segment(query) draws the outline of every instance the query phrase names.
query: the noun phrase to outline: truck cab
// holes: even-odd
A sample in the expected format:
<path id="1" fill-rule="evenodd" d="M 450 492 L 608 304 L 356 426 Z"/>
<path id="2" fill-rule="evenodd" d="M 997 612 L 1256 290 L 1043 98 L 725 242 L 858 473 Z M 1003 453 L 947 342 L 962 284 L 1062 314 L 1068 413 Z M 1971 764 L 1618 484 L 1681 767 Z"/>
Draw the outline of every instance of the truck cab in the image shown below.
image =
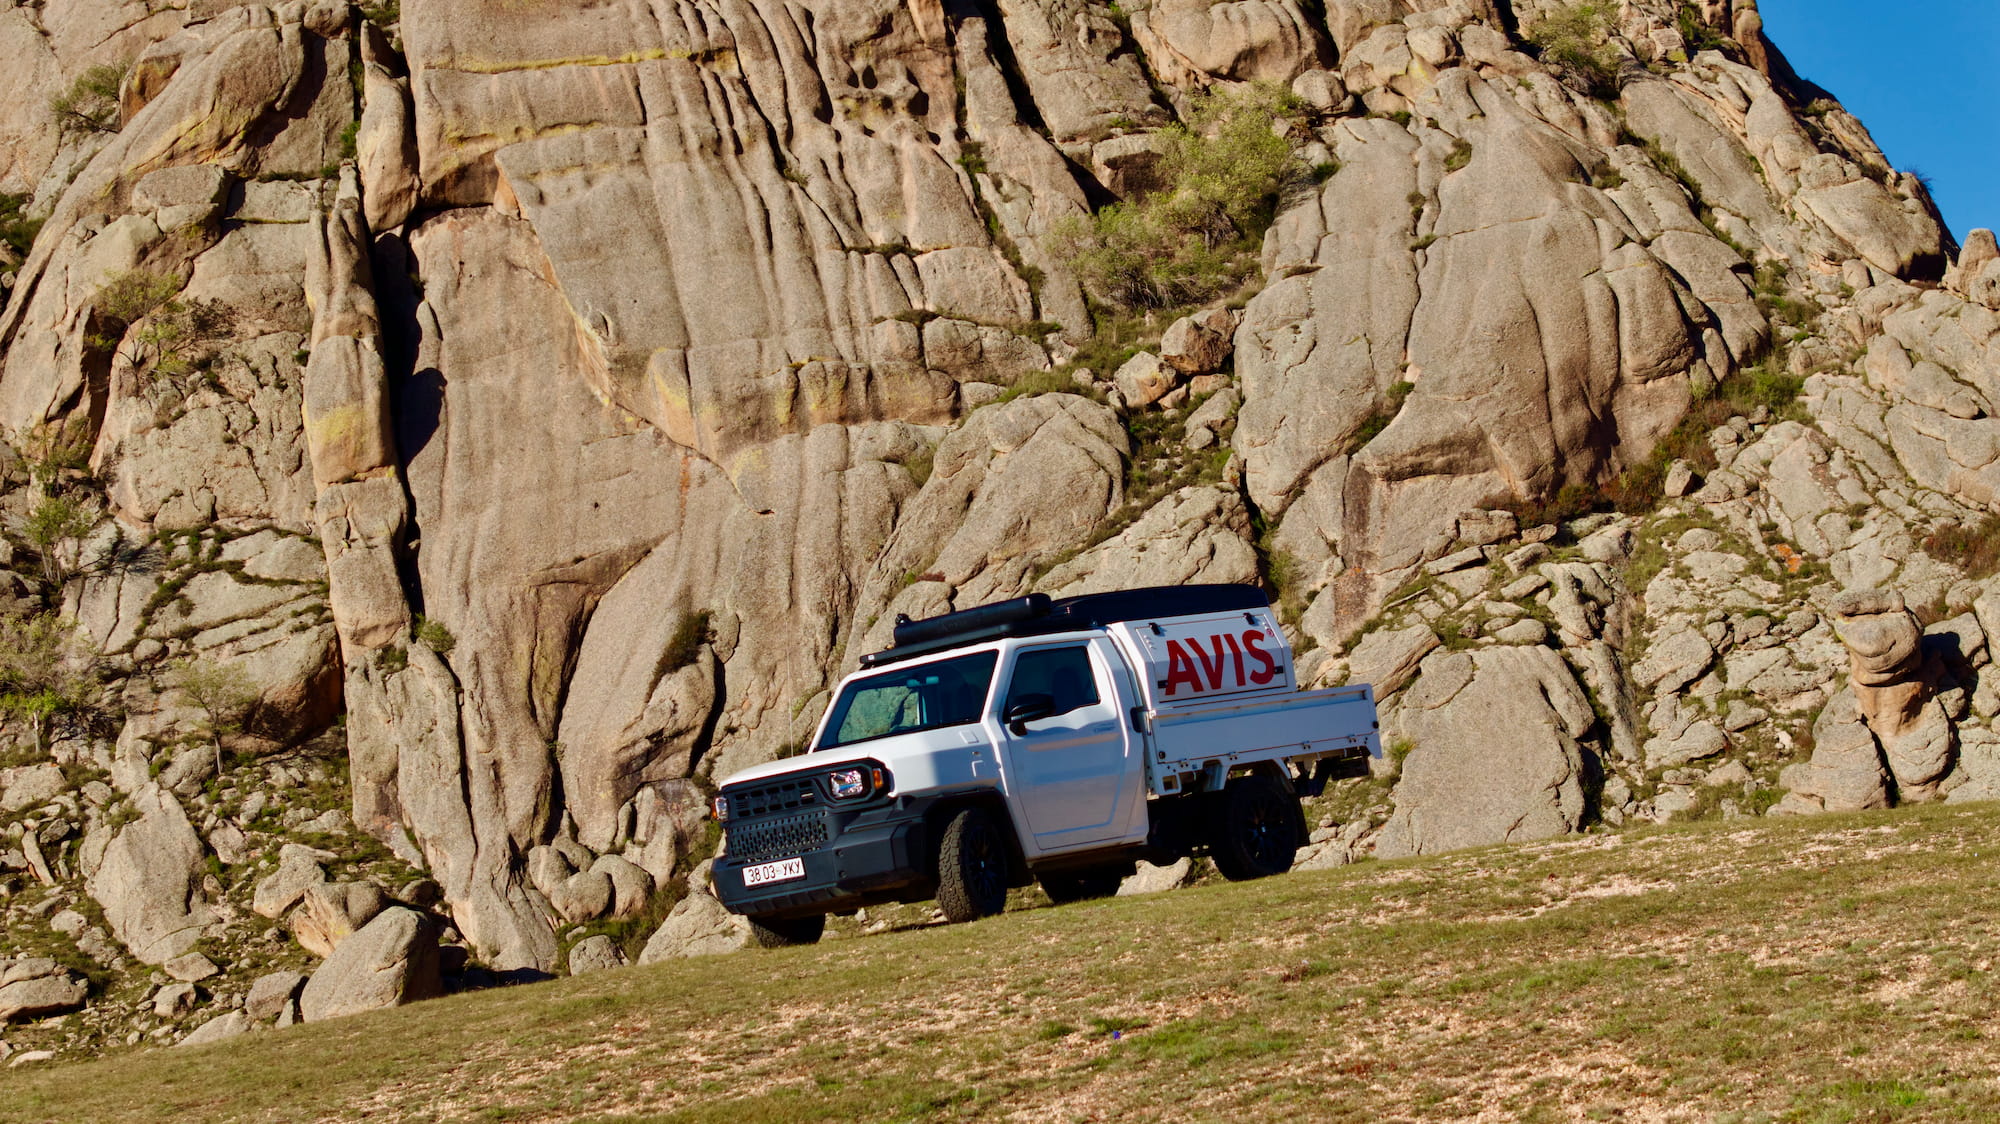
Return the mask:
<path id="1" fill-rule="evenodd" d="M 826 914 L 884 901 L 937 899 L 954 921 L 999 911 L 1007 887 L 1039 878 L 1057 899 L 1105 888 L 1140 855 L 1193 848 L 1171 841 L 1196 795 L 1221 796 L 1232 772 L 1257 771 L 1289 801 L 1287 817 L 1267 798 L 1266 866 L 1288 868 L 1300 835 L 1293 779 L 1274 766 L 1280 761 L 1344 759 L 1376 752 L 1372 698 L 1366 691 L 1320 692 L 1365 705 L 1366 730 L 1329 728 L 1326 705 L 1299 707 L 1288 648 L 1264 594 L 1248 586 L 1192 586 L 1123 591 L 1054 601 L 1039 595 L 921 621 L 898 621 L 895 647 L 864 657 L 860 669 L 841 683 L 805 754 L 741 772 L 725 780 L 713 809 L 725 828 L 725 846 L 712 871 L 717 893 L 727 907 L 750 916 L 764 944 L 815 938 Z"/>

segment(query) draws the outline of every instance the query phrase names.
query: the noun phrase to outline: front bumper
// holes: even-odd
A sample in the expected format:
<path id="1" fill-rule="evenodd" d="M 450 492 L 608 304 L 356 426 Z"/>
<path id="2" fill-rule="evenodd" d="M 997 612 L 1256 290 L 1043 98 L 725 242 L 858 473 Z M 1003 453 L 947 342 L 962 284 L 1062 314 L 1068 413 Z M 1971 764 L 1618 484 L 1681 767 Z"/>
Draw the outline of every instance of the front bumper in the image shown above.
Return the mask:
<path id="1" fill-rule="evenodd" d="M 748 854 L 737 853 L 737 838 L 758 834 L 768 840 L 774 836 L 770 824 L 753 821 L 728 826 L 723 850 L 710 870 L 716 897 L 731 911 L 756 917 L 780 918 L 839 912 L 905 896 L 903 891 L 929 882 L 927 833 L 921 803 L 904 798 L 877 808 L 856 812 L 821 809 L 809 816 L 792 816 L 775 837 L 810 841 L 797 851 L 780 846 L 776 854 L 768 843 Z M 744 884 L 744 869 L 787 858 L 800 858 L 805 876 L 751 887 Z"/>

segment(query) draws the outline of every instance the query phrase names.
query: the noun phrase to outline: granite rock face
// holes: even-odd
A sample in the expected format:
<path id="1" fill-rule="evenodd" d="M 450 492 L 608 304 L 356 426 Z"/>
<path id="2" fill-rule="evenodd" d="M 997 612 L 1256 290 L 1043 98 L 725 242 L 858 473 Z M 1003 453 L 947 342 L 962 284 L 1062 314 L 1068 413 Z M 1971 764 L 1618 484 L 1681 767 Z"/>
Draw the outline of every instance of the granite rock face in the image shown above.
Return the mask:
<path id="1" fill-rule="evenodd" d="M 1593 724 L 1588 698 L 1557 654 L 1542 646 L 1496 648 L 1474 654 L 1440 653 L 1428 658 L 1402 712 L 1403 732 L 1416 747 L 1405 761 L 1395 794 L 1396 808 L 1377 844 L 1376 853 L 1384 858 L 1433 853 L 1467 846 L 1544 838 L 1574 830 L 1584 819 L 1582 754 L 1577 741 Z M 1509 732 L 1496 745 L 1495 730 Z"/>

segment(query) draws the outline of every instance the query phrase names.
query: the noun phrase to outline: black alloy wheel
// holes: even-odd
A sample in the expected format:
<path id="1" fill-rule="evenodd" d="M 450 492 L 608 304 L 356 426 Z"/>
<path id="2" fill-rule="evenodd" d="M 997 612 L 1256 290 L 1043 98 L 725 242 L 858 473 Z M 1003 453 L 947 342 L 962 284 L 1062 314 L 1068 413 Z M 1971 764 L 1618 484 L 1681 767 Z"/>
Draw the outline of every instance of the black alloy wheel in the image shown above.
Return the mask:
<path id="1" fill-rule="evenodd" d="M 1009 857 L 1006 844 L 988 813 L 978 808 L 966 808 L 956 813 L 947 824 L 941 840 L 938 858 L 938 903 L 948 921 L 961 922 L 1000 913 L 1005 907 L 1009 870 Z"/>
<path id="2" fill-rule="evenodd" d="M 1294 803 L 1276 780 L 1264 774 L 1232 779 L 1222 793 L 1210 843 L 1211 858 L 1224 877 L 1232 881 L 1244 881 L 1283 873 L 1291 869 L 1298 846 L 1297 812 Z"/>

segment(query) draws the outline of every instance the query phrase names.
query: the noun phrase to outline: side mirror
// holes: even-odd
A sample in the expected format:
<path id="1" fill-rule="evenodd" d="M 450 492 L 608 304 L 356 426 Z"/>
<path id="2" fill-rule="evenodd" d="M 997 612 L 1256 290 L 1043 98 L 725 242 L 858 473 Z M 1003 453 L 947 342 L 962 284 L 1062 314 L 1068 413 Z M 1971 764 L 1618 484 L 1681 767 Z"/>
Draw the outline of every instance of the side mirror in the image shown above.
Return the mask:
<path id="1" fill-rule="evenodd" d="M 1056 712 L 1054 695 L 1044 693 L 1030 693 L 1018 697 L 1005 711 L 1003 719 L 1013 733 L 1018 736 L 1024 733 L 1025 723 L 1053 716 Z"/>

